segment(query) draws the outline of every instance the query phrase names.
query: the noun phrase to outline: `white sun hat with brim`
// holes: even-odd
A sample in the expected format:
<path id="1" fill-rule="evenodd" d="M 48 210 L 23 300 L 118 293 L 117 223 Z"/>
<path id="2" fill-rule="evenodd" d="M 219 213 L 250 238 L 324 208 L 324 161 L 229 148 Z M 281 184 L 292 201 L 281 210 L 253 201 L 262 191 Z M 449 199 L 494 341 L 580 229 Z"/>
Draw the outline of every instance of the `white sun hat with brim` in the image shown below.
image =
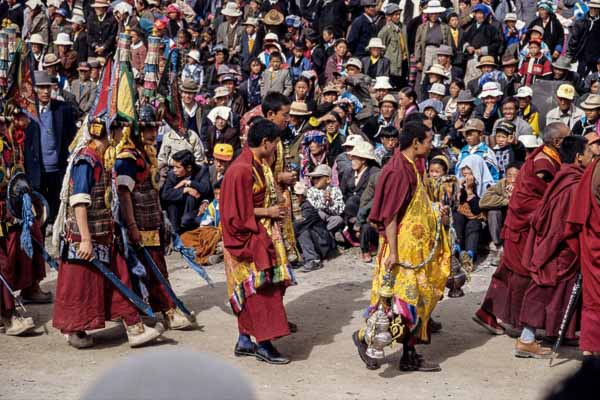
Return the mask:
<path id="1" fill-rule="evenodd" d="M 541 139 L 538 136 L 534 135 L 521 135 L 518 137 L 518 141 L 521 142 L 526 149 L 534 149 L 538 147 L 543 143 Z"/>
<path id="2" fill-rule="evenodd" d="M 342 147 L 355 147 L 357 143 L 364 141 L 365 141 L 363 137 L 361 135 L 355 134 L 349 134 L 346 139 L 342 145 Z"/>
<path id="3" fill-rule="evenodd" d="M 424 14 L 438 14 L 446 12 L 446 8 L 441 5 L 440 1 L 436 0 L 430 0 L 427 4 L 427 5 L 423 11 Z"/>
<path id="4" fill-rule="evenodd" d="M 373 145 L 363 140 L 355 144 L 354 148 L 346 154 L 352 157 L 356 157 L 369 160 L 376 160 L 375 152 Z"/>
<path id="5" fill-rule="evenodd" d="M 217 117 L 218 117 L 224 120 L 228 121 L 231 112 L 231 108 L 226 106 L 219 106 L 214 108 L 209 112 L 209 113 L 207 117 L 213 124 L 214 125 Z"/>
<path id="6" fill-rule="evenodd" d="M 483 85 L 483 86 L 482 90 L 478 97 L 478 98 L 483 99 L 487 97 L 498 97 L 503 95 L 503 93 L 499 88 L 497 83 L 495 82 L 488 82 Z"/>
<path id="7" fill-rule="evenodd" d="M 68 33 L 59 33 L 57 36 L 56 40 L 54 42 L 55 45 L 66 45 L 70 46 L 73 45 L 73 42 L 71 41 Z"/>

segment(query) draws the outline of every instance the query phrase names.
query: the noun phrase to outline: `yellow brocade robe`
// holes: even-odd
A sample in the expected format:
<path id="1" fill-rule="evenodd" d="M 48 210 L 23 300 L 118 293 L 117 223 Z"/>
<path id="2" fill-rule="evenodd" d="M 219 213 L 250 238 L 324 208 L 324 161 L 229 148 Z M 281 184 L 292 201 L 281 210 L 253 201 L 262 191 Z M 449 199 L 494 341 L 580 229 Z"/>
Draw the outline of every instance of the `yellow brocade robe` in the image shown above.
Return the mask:
<path id="1" fill-rule="evenodd" d="M 402 263 L 409 263 L 414 267 L 425 261 L 433 251 L 432 259 L 419 269 L 411 269 L 396 265 L 391 272 L 393 283 L 393 298 L 392 305 L 394 314 L 401 315 L 414 335 L 422 341 L 428 341 L 427 327 L 431 314 L 444 292 L 444 288 L 450 272 L 450 260 L 451 254 L 447 230 L 442 225 L 439 219 L 440 207 L 439 203 L 432 203 L 429 198 L 425 187 L 419 175 L 413 162 L 411 161 L 417 175 L 417 187 L 403 218 L 398 225 L 397 242 L 398 260 Z M 378 293 L 386 271 L 383 263 L 390 253 L 390 249 L 385 237 L 381 235 L 374 273 L 371 296 L 371 306 L 375 308 L 379 299 Z M 440 229 L 438 242 L 436 246 L 436 231 Z"/>

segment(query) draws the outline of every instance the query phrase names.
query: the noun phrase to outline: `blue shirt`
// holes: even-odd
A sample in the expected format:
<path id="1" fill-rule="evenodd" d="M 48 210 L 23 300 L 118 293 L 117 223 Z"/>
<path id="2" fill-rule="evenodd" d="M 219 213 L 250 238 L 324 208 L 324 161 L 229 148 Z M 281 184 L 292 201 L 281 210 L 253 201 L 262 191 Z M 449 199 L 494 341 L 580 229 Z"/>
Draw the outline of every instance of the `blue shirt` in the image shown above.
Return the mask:
<path id="1" fill-rule="evenodd" d="M 59 171 L 58 160 L 57 138 L 53 130 L 53 122 L 52 113 L 48 108 L 48 110 L 40 114 L 40 130 L 42 153 L 42 160 L 45 172 L 55 172 Z"/>

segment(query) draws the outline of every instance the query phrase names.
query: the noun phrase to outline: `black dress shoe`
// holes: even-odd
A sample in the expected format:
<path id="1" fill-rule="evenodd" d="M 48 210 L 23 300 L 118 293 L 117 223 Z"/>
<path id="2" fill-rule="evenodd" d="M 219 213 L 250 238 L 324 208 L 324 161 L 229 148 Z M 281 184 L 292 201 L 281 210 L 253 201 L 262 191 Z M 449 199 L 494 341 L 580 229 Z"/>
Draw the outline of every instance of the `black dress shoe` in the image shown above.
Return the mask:
<path id="1" fill-rule="evenodd" d="M 295 323 L 289 322 L 288 321 L 288 326 L 291 333 L 294 333 L 298 332 L 298 327 Z"/>
<path id="2" fill-rule="evenodd" d="M 370 357 L 366 354 L 367 344 L 359 338 L 359 332 L 355 331 L 352 336 L 355 345 L 356 345 L 358 353 L 361 359 L 365 364 L 366 368 L 370 370 L 376 370 L 380 368 L 380 366 L 378 362 Z"/>
<path id="3" fill-rule="evenodd" d="M 266 344 L 257 346 L 255 355 L 258 360 L 271 364 L 278 365 L 282 365 L 290 363 L 290 359 L 280 354 L 274 346 L 270 343 Z"/>
<path id="4" fill-rule="evenodd" d="M 429 322 L 431 333 L 437 333 L 441 331 L 442 329 L 442 323 L 436 321 L 432 318 L 431 317 Z"/>
<path id="5" fill-rule="evenodd" d="M 442 370 L 439 364 L 432 363 L 425 361 L 421 355 L 417 354 L 414 348 L 409 348 L 404 351 L 401 359 L 399 365 L 399 370 L 407 372 L 413 371 L 428 372 L 438 372 Z"/>
<path id="6" fill-rule="evenodd" d="M 244 346 L 241 346 L 238 342 L 235 347 L 234 352 L 235 356 L 239 357 L 250 356 L 255 356 L 256 354 L 256 348 L 257 348 L 256 344 L 252 343 L 252 345 L 248 347 Z"/>

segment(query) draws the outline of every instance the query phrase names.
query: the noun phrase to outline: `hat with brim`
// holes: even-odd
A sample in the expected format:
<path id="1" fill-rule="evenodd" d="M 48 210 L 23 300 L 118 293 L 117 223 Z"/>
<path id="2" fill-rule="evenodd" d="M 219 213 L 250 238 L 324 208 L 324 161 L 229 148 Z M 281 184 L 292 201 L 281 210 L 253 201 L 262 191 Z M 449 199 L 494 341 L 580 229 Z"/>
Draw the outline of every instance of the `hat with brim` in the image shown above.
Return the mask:
<path id="1" fill-rule="evenodd" d="M 441 114 L 443 110 L 443 104 L 440 100 L 434 99 L 428 99 L 419 104 L 419 111 L 423 113 L 426 109 L 430 108 L 436 111 L 437 114 Z"/>
<path id="2" fill-rule="evenodd" d="M 263 18 L 263 23 L 266 25 L 277 26 L 283 24 L 285 19 L 284 15 L 280 12 L 275 9 L 272 9 L 267 12 Z"/>
<path id="3" fill-rule="evenodd" d="M 216 88 L 214 94 L 214 98 L 219 98 L 226 97 L 230 95 L 230 92 L 228 88 L 223 86 L 221 86 Z"/>
<path id="4" fill-rule="evenodd" d="M 479 119 L 474 118 L 470 118 L 465 124 L 463 128 L 458 131 L 462 132 L 477 131 L 481 133 L 485 130 L 485 126 L 484 122 Z"/>
<path id="5" fill-rule="evenodd" d="M 257 18 L 249 17 L 250 18 L 246 18 L 248 19 L 241 24 L 244 25 L 257 27 L 259 26 L 259 22 Z"/>
<path id="6" fill-rule="evenodd" d="M 359 69 L 360 70 L 362 70 L 362 64 L 360 60 L 356 58 L 351 58 L 343 65 L 346 69 L 349 67 L 355 67 Z"/>
<path id="7" fill-rule="evenodd" d="M 376 160 L 374 149 L 373 145 L 365 141 L 360 142 L 356 143 L 352 150 L 348 152 L 348 156 L 361 158 L 368 160 Z"/>
<path id="8" fill-rule="evenodd" d="M 503 132 L 509 135 L 514 135 L 514 134 L 516 130 L 516 126 L 512 123 L 508 121 L 500 121 L 496 127 L 496 133 L 501 132 Z"/>
<path id="9" fill-rule="evenodd" d="M 499 89 L 497 84 L 494 82 L 487 82 L 489 83 L 485 83 L 480 94 L 479 93 L 478 98 L 483 99 L 487 97 L 495 97 L 502 96 L 503 92 Z"/>
<path id="10" fill-rule="evenodd" d="M 491 66 L 496 67 L 497 65 L 493 56 L 483 56 L 479 59 L 479 63 L 477 64 L 477 68 L 480 68 L 484 66 Z"/>
<path id="11" fill-rule="evenodd" d="M 505 22 L 509 22 L 511 21 L 515 22 L 519 19 L 518 18 L 516 13 L 507 13 L 504 19 Z"/>
<path id="12" fill-rule="evenodd" d="M 595 131 L 587 133 L 584 137 L 587 139 L 587 144 L 590 145 L 595 143 L 600 142 L 600 136 Z"/>
<path id="13" fill-rule="evenodd" d="M 387 94 L 389 95 L 385 95 L 379 103 L 379 107 L 380 107 L 385 103 L 390 103 L 396 107 L 398 106 L 398 102 L 396 98 L 391 94 Z"/>
<path id="14" fill-rule="evenodd" d="M 73 14 L 72 18 L 67 19 L 67 22 L 71 23 L 75 23 L 79 25 L 85 25 L 86 21 L 84 17 L 80 15 Z"/>
<path id="15" fill-rule="evenodd" d="M 59 64 L 61 62 L 55 54 L 51 53 L 44 55 L 42 66 L 44 67 L 44 68 L 53 66 Z"/>
<path id="16" fill-rule="evenodd" d="M 198 50 L 192 50 L 187 54 L 187 58 L 188 57 L 197 62 L 200 63 L 200 54 Z"/>
<path id="17" fill-rule="evenodd" d="M 376 37 L 375 38 L 371 38 L 366 48 L 366 50 L 370 50 L 371 49 L 376 48 L 384 50 L 385 48 L 385 46 L 380 38 Z"/>
<path id="18" fill-rule="evenodd" d="M 436 53 L 437 56 L 444 55 L 442 56 L 447 56 L 451 57 L 453 55 L 453 51 L 451 47 L 447 45 L 440 45 Z"/>
<path id="19" fill-rule="evenodd" d="M 332 169 L 326 164 L 319 164 L 315 169 L 315 170 L 307 175 L 312 178 L 322 177 L 326 176 L 327 177 L 331 177 L 332 173 Z"/>
<path id="20" fill-rule="evenodd" d="M 34 74 L 35 86 L 50 86 L 54 84 L 51 79 L 47 71 L 34 71 Z"/>
<path id="21" fill-rule="evenodd" d="M 533 91 L 530 87 L 526 86 L 523 86 L 519 88 L 515 96 L 517 98 L 522 98 L 533 97 Z"/>
<path id="22" fill-rule="evenodd" d="M 436 94 L 441 96 L 445 96 L 446 94 L 446 86 L 440 83 L 434 83 L 428 91 L 429 94 Z"/>
<path id="23" fill-rule="evenodd" d="M 180 89 L 183 92 L 193 93 L 197 93 L 199 91 L 199 87 L 198 83 L 193 80 L 189 79 L 187 79 L 182 82 Z"/>
<path id="24" fill-rule="evenodd" d="M 590 94 L 589 94 L 584 101 L 580 104 L 580 108 L 584 110 L 595 110 L 599 108 L 600 108 L 600 95 Z"/>
<path id="25" fill-rule="evenodd" d="M 398 12 L 401 12 L 402 10 L 398 4 L 394 3 L 388 3 L 384 10 L 384 13 L 389 16 L 390 15 L 392 15 Z"/>
<path id="26" fill-rule="evenodd" d="M 537 148 L 542 144 L 542 140 L 536 136 L 534 135 L 521 135 L 518 137 L 518 141 L 521 142 L 526 149 L 533 149 Z"/>
<path id="27" fill-rule="evenodd" d="M 502 61 L 502 67 L 511 66 L 513 66 L 519 64 L 519 60 L 512 56 L 508 56 L 510 57 L 503 58 Z"/>
<path id="28" fill-rule="evenodd" d="M 267 42 L 278 42 L 279 40 L 278 35 L 272 32 L 265 34 L 264 41 Z"/>
<path id="29" fill-rule="evenodd" d="M 587 4 L 588 8 L 595 8 L 600 9 L 600 0 L 590 0 Z"/>
<path id="30" fill-rule="evenodd" d="M 440 76 L 444 78 L 448 78 L 448 74 L 440 64 L 434 64 L 424 73 L 428 75 L 432 74 Z"/>
<path id="31" fill-rule="evenodd" d="M 43 46 L 47 45 L 47 41 L 46 43 L 43 38 L 40 34 L 35 33 L 34 35 L 33 33 L 27 41 L 28 43 L 35 44 L 43 45 Z"/>
<path id="32" fill-rule="evenodd" d="M 424 14 L 440 14 L 445 12 L 446 8 L 441 6 L 440 2 L 436 0 L 430 0 L 427 4 L 427 6 L 423 11 Z"/>
<path id="33" fill-rule="evenodd" d="M 299 102 L 293 101 L 290 107 L 289 115 L 292 116 L 308 116 L 312 115 L 312 112 L 308 110 L 307 104 L 302 102 Z"/>
<path id="34" fill-rule="evenodd" d="M 393 89 L 393 88 L 390 82 L 390 78 L 387 76 L 377 76 L 376 79 L 375 83 L 373 87 L 373 90 L 389 90 Z"/>
<path id="35" fill-rule="evenodd" d="M 342 147 L 355 147 L 358 142 L 364 141 L 364 139 L 361 135 L 355 134 L 349 134 L 346 139 L 342 145 Z"/>
<path id="36" fill-rule="evenodd" d="M 571 62 L 570 61 L 567 57 L 562 56 L 552 63 L 552 67 L 562 70 L 570 70 L 571 66 Z"/>
<path id="37" fill-rule="evenodd" d="M 86 62 L 80 62 L 77 68 L 77 70 L 82 71 L 89 71 L 91 69 L 90 65 Z"/>
<path id="38" fill-rule="evenodd" d="M 234 2 L 228 2 L 225 6 L 221 11 L 221 14 L 225 16 L 234 17 L 238 17 L 242 15 L 242 13 L 239 9 L 239 6 Z"/>
<path id="39" fill-rule="evenodd" d="M 474 98 L 469 90 L 461 90 L 458 95 L 456 99 L 456 103 L 472 103 L 476 100 Z"/>
<path id="40" fill-rule="evenodd" d="M 108 1 L 104 0 L 95 0 L 94 3 L 92 3 L 91 7 L 94 8 L 109 8 L 110 5 Z"/>
<path id="41" fill-rule="evenodd" d="M 323 88 L 322 93 L 324 95 L 328 93 L 334 93 L 337 95 L 341 94 L 340 93 L 340 90 L 336 85 L 332 83 L 329 83 Z"/>
<path id="42" fill-rule="evenodd" d="M 570 84 L 562 84 L 558 87 L 556 96 L 559 98 L 570 100 L 574 100 L 575 96 L 575 88 Z"/>
<path id="43" fill-rule="evenodd" d="M 293 188 L 294 194 L 301 196 L 305 195 L 307 188 L 306 184 L 303 182 L 299 181 L 297 182 L 296 182 Z"/>
<path id="44" fill-rule="evenodd" d="M 69 34 L 65 33 L 59 33 L 57 36 L 56 40 L 54 42 L 55 45 L 62 45 L 69 46 L 73 45 L 73 43 L 70 39 Z"/>
<path id="45" fill-rule="evenodd" d="M 215 145 L 213 152 L 213 158 L 223 161 L 231 161 L 233 158 L 234 151 L 233 147 L 229 144 L 223 143 L 219 143 Z"/>

